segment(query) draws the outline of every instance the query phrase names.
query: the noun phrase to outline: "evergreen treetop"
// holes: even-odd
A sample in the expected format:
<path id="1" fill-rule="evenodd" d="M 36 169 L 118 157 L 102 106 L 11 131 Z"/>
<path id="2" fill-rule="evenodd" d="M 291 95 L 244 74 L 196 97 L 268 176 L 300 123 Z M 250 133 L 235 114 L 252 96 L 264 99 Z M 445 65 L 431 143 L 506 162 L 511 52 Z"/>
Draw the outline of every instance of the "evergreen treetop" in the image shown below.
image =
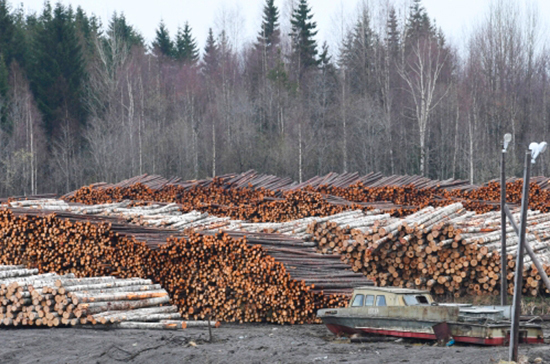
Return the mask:
<path id="1" fill-rule="evenodd" d="M 327 42 L 325 41 L 322 46 L 322 51 L 319 57 L 320 66 L 324 73 L 325 72 L 331 72 L 336 70 L 332 61 L 332 58 L 329 54 L 329 48 Z"/>
<path id="2" fill-rule="evenodd" d="M 156 31 L 156 36 L 155 40 L 152 44 L 153 49 L 154 53 L 158 55 L 162 55 L 168 57 L 173 57 L 175 54 L 174 45 L 171 39 L 170 40 L 169 32 L 163 20 L 162 19 Z"/>
<path id="3" fill-rule="evenodd" d="M 386 37 L 385 41 L 386 41 L 387 48 L 392 56 L 396 56 L 398 52 L 400 44 L 400 36 L 398 28 L 398 23 L 395 8 L 392 7 L 389 12 L 389 13 L 386 25 Z"/>
<path id="4" fill-rule="evenodd" d="M 217 68 L 219 61 L 219 48 L 214 37 L 212 28 L 209 28 L 209 30 L 204 50 L 203 65 L 203 69 L 204 73 L 208 74 L 212 74 Z"/>
<path id="5" fill-rule="evenodd" d="M 291 31 L 290 35 L 292 40 L 293 54 L 293 58 L 298 64 L 300 71 L 304 70 L 308 68 L 317 66 L 320 62 L 316 59 L 317 51 L 317 45 L 314 37 L 317 33 L 316 28 L 316 22 L 312 21 L 313 15 L 307 3 L 307 0 L 300 0 L 299 4 L 294 10 L 291 19 Z"/>
<path id="6" fill-rule="evenodd" d="M 43 12 L 34 24 L 34 40 L 31 52 L 32 64 L 30 73 L 31 84 L 39 109 L 43 113 L 46 130 L 49 134 L 57 134 L 60 130 L 61 125 L 70 124 L 84 124 L 85 116 L 84 108 L 81 102 L 83 87 L 83 82 L 86 78 L 86 67 L 82 52 L 82 48 L 76 33 L 75 14 L 71 7 L 66 8 L 61 3 L 57 3 L 53 11 L 49 3 L 46 3 Z"/>
<path id="7" fill-rule="evenodd" d="M 414 0 L 414 1 L 410 9 L 407 25 L 407 40 L 416 39 L 420 37 L 430 36 L 434 36 L 434 29 L 429 18 L 427 13 L 425 9 L 420 2 L 423 0 Z"/>
<path id="8" fill-rule="evenodd" d="M 363 94 L 372 91 L 373 85 L 372 75 L 374 71 L 375 55 L 375 51 L 378 38 L 371 26 L 371 22 L 370 15 L 367 9 L 363 9 L 354 27 L 346 37 L 340 58 L 341 63 L 349 72 L 352 76 L 349 81 L 352 91 L 359 94 Z"/>
<path id="9" fill-rule="evenodd" d="M 257 45 L 261 47 L 270 48 L 279 43 L 280 39 L 280 33 L 278 20 L 279 18 L 279 13 L 278 9 L 274 4 L 274 0 L 266 0 L 266 4 L 263 11 L 263 20 L 260 32 L 258 36 L 258 41 Z"/>
<path id="10" fill-rule="evenodd" d="M 122 40 L 130 49 L 134 46 L 144 46 L 144 40 L 142 36 L 130 25 L 127 22 L 124 14 L 122 13 L 119 15 L 115 12 L 110 20 L 107 32 L 107 36 L 111 38 L 115 37 Z"/>
<path id="11" fill-rule="evenodd" d="M 0 50 L 4 57 L 4 61 L 8 64 L 10 63 L 12 58 L 11 51 L 12 42 L 15 29 L 13 18 L 8 4 L 6 0 L 0 0 Z"/>
<path id="12" fill-rule="evenodd" d="M 176 37 L 175 51 L 176 59 L 185 63 L 196 63 L 199 57 L 199 54 L 197 46 L 196 41 L 192 36 L 191 32 L 191 28 L 188 22 L 186 22 L 184 28 L 179 28 Z"/>

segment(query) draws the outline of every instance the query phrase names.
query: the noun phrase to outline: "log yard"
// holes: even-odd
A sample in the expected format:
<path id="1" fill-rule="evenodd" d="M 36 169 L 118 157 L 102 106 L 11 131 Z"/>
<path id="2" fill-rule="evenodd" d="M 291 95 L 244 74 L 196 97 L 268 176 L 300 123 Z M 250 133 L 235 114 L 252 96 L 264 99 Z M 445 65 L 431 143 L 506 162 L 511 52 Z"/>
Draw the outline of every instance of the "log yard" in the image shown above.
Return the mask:
<path id="1" fill-rule="evenodd" d="M 417 176 L 390 176 L 329 173 L 298 184 L 291 180 L 250 171 L 208 179 L 187 181 L 144 174 L 115 184 L 95 183 L 61 196 L 37 195 L 2 199 L 0 213 L 0 325 L 5 338 L 20 349 L 1 353 L 2 362 L 18 362 L 22 346 L 45 352 L 44 362 L 88 362 L 80 354 L 62 349 L 50 354 L 46 346 L 54 340 L 73 344 L 93 362 L 150 362 L 154 355 L 166 355 L 166 362 L 264 362 L 362 361 L 360 356 L 367 355 L 375 362 L 437 362 L 436 357 L 453 353 L 447 362 L 466 362 L 479 356 L 484 363 L 507 358 L 511 313 L 499 305 L 501 279 L 505 280 L 506 296 L 513 296 L 519 242 L 511 223 L 501 230 L 500 183 L 494 180 L 479 186 L 459 180 L 436 181 Z M 461 328 L 478 319 L 479 307 L 493 307 L 490 319 L 484 310 L 484 324 L 495 320 L 491 330 L 502 326 L 500 342 L 485 340 L 498 334 L 483 334 L 484 345 L 469 345 L 467 334 L 459 344 L 457 329 L 442 343 L 438 333 L 413 335 L 414 329 L 393 330 L 391 335 L 367 335 L 363 332 L 328 331 L 322 324 L 327 313 L 356 309 L 359 292 L 370 287 L 385 290 L 384 303 L 361 298 L 360 306 L 401 306 L 401 311 L 426 303 L 426 309 L 440 310 L 449 324 L 460 321 Z M 550 320 L 549 289 L 545 282 L 550 271 L 550 178 L 531 178 L 529 210 L 526 215 L 526 238 L 532 254 L 522 256 L 522 328 L 534 327 L 533 337 L 520 345 L 520 354 L 530 359 L 550 360 L 546 320 Z M 519 220 L 523 180 L 514 178 L 505 182 L 510 218 Z M 501 232 L 506 234 L 504 271 L 501 266 Z M 390 293 L 405 294 L 399 303 L 391 304 Z M 431 327 L 440 323 L 431 312 L 427 325 Z M 412 323 L 399 316 L 399 327 Z M 91 342 L 90 347 L 81 349 L 81 341 Z"/>

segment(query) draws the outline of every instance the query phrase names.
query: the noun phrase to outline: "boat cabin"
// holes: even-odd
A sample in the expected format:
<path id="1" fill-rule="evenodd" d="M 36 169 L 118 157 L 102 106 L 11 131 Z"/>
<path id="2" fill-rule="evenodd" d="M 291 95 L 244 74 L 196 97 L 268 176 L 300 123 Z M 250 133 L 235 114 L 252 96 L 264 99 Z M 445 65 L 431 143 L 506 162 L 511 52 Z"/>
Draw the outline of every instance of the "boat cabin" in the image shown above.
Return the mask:
<path id="1" fill-rule="evenodd" d="M 362 287 L 357 287 L 354 289 L 352 297 L 350 301 L 348 307 L 381 306 L 408 306 L 431 305 L 434 301 L 429 291 L 412 289 L 389 287 L 379 287 L 366 286 Z"/>
<path id="2" fill-rule="evenodd" d="M 363 286 L 355 288 L 347 308 L 334 308 L 320 309 L 317 314 L 331 332 L 338 335 L 344 334 L 381 335 L 422 339 L 439 340 L 446 342 L 452 338 L 457 342 L 487 345 L 504 345 L 509 341 L 510 321 L 506 320 L 510 315 L 510 306 L 473 306 L 469 304 L 437 304 L 429 292 L 424 290 L 384 287 Z M 523 334 L 519 341 L 529 343 L 543 343 L 543 334 L 541 325 L 532 323 L 522 323 L 520 329 Z"/>

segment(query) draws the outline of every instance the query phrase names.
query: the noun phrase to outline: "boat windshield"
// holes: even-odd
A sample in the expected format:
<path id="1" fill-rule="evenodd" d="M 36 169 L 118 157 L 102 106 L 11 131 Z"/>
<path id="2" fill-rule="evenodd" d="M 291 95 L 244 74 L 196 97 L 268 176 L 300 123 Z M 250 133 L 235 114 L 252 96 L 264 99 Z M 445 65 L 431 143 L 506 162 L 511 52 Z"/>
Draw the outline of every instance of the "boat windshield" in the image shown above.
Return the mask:
<path id="1" fill-rule="evenodd" d="M 354 307 L 359 307 L 363 306 L 364 296 L 363 294 L 357 294 L 354 298 L 354 299 L 351 306 Z"/>
<path id="2" fill-rule="evenodd" d="M 403 299 L 406 305 L 410 306 L 417 305 L 429 304 L 428 300 L 425 296 L 421 295 L 405 295 L 404 294 Z"/>

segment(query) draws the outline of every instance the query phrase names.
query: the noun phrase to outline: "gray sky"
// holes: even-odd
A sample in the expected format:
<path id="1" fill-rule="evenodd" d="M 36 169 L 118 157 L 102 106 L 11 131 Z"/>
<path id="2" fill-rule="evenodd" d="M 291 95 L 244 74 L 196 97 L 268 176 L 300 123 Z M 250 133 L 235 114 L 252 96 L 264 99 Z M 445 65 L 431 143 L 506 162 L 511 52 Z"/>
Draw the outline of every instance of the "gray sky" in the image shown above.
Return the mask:
<path id="1" fill-rule="evenodd" d="M 224 23 L 232 38 L 240 43 L 253 40 L 259 28 L 264 0 L 148 0 L 60 0 L 65 5 L 71 4 L 75 7 L 79 5 L 89 14 L 94 13 L 106 24 L 114 11 L 124 12 L 129 23 L 139 30 L 148 43 L 154 38 L 156 29 L 161 19 L 166 23 L 171 36 L 175 35 L 178 27 L 189 21 L 201 49 L 203 48 L 208 28 L 220 29 Z M 429 14 L 443 30 L 448 39 L 458 45 L 476 22 L 483 18 L 487 11 L 491 0 L 424 0 L 423 3 Z M 309 0 L 318 28 L 318 40 L 321 42 L 325 40 L 332 46 L 336 45 L 341 33 L 341 23 L 353 23 L 361 0 Z M 542 22 L 547 23 L 550 18 L 550 0 L 527 0 L 538 6 Z M 12 5 L 21 3 L 27 12 L 41 11 L 44 0 L 11 0 Z M 290 0 L 274 0 L 284 17 Z M 369 0 L 370 4 L 378 4 L 387 0 Z M 408 0 L 398 0 L 394 3 L 404 4 Z M 402 5 L 400 9 L 407 9 Z"/>

